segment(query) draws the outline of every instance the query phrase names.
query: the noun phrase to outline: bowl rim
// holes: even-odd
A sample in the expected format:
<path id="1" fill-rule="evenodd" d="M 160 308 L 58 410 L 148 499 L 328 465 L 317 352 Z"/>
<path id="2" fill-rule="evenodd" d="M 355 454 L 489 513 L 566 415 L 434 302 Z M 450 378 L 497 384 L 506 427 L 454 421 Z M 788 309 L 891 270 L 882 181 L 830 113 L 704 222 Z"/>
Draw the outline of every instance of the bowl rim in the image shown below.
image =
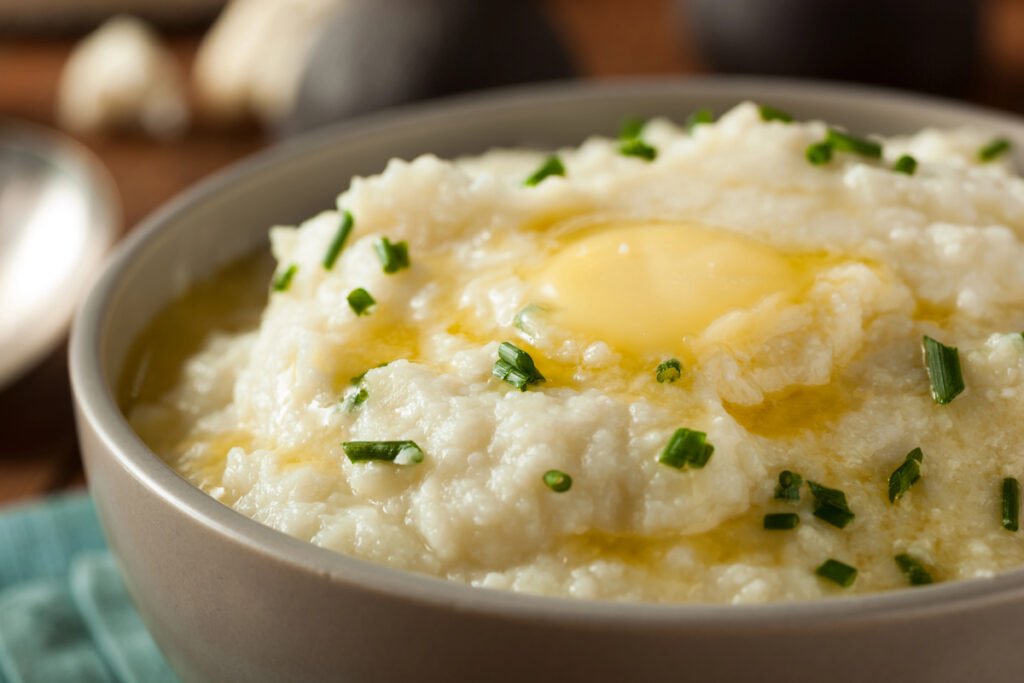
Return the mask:
<path id="1" fill-rule="evenodd" d="M 774 95 L 820 102 L 824 98 L 871 103 L 901 110 L 940 109 L 988 127 L 1024 134 L 1024 120 L 983 107 L 930 96 L 857 85 L 790 79 L 710 76 L 682 76 L 547 82 L 461 95 L 410 105 L 338 123 L 277 144 L 237 162 L 190 187 L 147 217 L 117 246 L 75 317 L 69 348 L 70 376 L 79 420 L 90 426 L 103 446 L 133 478 L 154 495 L 211 532 L 275 561 L 330 581 L 425 606 L 508 619 L 582 625 L 591 628 L 631 628 L 721 630 L 830 628 L 972 610 L 1024 595 L 1024 567 L 994 575 L 876 593 L 761 604 L 655 603 L 553 597 L 482 588 L 382 565 L 316 546 L 259 523 L 210 497 L 172 470 L 135 435 L 118 407 L 112 388 L 104 380 L 101 339 L 109 308 L 135 255 L 156 246 L 163 229 L 189 208 L 214 197 L 224 189 L 319 146 L 326 141 L 405 126 L 458 112 L 480 114 L 513 106 L 535 107 L 565 102 L 678 94 L 720 96 L 767 101 Z"/>

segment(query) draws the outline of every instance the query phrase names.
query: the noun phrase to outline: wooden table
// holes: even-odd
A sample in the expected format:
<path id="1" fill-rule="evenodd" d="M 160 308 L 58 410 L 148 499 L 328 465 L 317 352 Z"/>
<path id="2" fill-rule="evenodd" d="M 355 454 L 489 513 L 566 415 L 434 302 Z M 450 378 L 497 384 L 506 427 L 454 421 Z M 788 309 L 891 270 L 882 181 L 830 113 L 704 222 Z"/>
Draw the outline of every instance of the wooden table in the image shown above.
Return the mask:
<path id="1" fill-rule="evenodd" d="M 73 427 L 65 348 L 61 348 L 30 374 L 0 394 L 0 503 L 78 486 L 84 483 Z M 685 12 L 673 11 L 675 5 L 665 0 L 546 0 L 549 9 L 565 36 L 585 77 L 638 74 L 693 73 L 705 70 L 693 48 L 677 36 L 685 33 Z M 81 140 L 108 166 L 120 191 L 126 225 L 130 227 L 173 195 L 217 169 L 265 146 L 270 141 L 254 124 L 228 129 L 197 125 L 180 141 L 158 142 L 136 136 L 93 137 Z M 0 39 L 0 116 L 12 116 L 52 125 L 56 85 L 62 65 L 73 44 L 73 39 Z M 1024 43 L 1017 38 L 1024 33 L 1024 4 L 1011 0 L 985 1 L 983 67 L 970 99 L 1024 113 Z M 198 42 L 197 35 L 175 35 L 168 41 L 187 73 Z"/>

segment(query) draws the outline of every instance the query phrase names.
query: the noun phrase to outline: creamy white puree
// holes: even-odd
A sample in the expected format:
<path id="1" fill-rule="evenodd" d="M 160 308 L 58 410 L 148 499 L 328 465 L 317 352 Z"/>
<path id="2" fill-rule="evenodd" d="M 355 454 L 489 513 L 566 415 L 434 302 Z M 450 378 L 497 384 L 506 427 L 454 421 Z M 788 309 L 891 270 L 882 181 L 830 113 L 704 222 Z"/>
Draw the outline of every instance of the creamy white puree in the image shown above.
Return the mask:
<path id="1" fill-rule="evenodd" d="M 654 162 L 617 154 L 618 142 L 597 137 L 559 153 L 567 173 L 527 188 L 522 182 L 546 156 L 537 152 L 497 150 L 476 158 L 393 160 L 379 176 L 354 179 L 337 204 L 355 216 L 355 229 L 332 271 L 320 264 L 342 216 L 334 210 L 270 233 L 280 270 L 298 265 L 289 290 L 273 294 L 256 330 L 214 335 L 185 365 L 173 391 L 131 410 L 131 423 L 151 446 L 190 481 L 244 514 L 294 536 L 360 558 L 486 587 L 587 598 L 663 601 L 755 602 L 812 598 L 844 592 L 813 573 L 829 557 L 860 570 L 849 594 L 907 586 L 892 556 L 909 551 L 943 580 L 982 576 L 1024 563 L 1024 539 L 1000 526 L 999 487 L 1002 476 L 1024 477 L 1024 337 L 1024 183 L 1003 160 L 980 164 L 975 156 L 991 132 L 925 130 L 909 138 L 886 139 L 881 161 L 839 152 L 823 167 L 808 163 L 803 151 L 826 134 L 824 123 L 765 123 L 751 103 L 689 133 L 664 120 L 649 121 L 642 137 L 659 152 Z M 517 312 L 543 298 L 547 268 L 587 235 L 651 224 L 701 230 L 761 247 L 782 259 L 765 281 L 790 283 L 713 316 L 669 345 L 613 335 L 641 314 L 617 304 L 586 331 L 552 300 L 521 330 L 513 325 Z M 787 468 L 846 493 L 856 519 L 842 530 L 815 519 L 806 486 L 798 504 L 772 500 L 778 472 Z M 933 402 L 920 348 L 924 334 L 959 348 L 967 390 L 946 407 Z M 418 466 L 349 462 L 341 446 L 348 440 L 414 440 L 426 454 Z M 677 470 L 656 459 L 679 426 L 703 431 L 716 450 L 705 468 Z M 547 381 L 522 392 L 490 375 L 502 340 L 527 349 Z M 888 476 L 917 445 L 924 451 L 921 479 L 895 505 L 886 498 Z M 381 236 L 408 243 L 412 267 L 386 275 L 372 247 Z M 716 292 L 702 291 L 666 305 L 666 325 L 676 325 L 696 302 L 714 307 Z M 793 531 L 764 531 L 760 523 L 767 512 L 798 512 L 802 523 Z M 355 316 L 345 297 L 361 286 L 378 302 L 370 315 Z M 670 355 L 683 361 L 682 378 L 659 385 L 653 368 Z M 552 468 L 572 475 L 570 491 L 554 493 L 541 479 Z M 893 173 L 892 161 L 908 152 L 920 162 L 913 176 Z M 351 399 L 361 387 L 368 399 L 354 408 Z M 657 295 L 638 283 L 637 297 Z M 366 371 L 358 388 L 348 380 Z"/>

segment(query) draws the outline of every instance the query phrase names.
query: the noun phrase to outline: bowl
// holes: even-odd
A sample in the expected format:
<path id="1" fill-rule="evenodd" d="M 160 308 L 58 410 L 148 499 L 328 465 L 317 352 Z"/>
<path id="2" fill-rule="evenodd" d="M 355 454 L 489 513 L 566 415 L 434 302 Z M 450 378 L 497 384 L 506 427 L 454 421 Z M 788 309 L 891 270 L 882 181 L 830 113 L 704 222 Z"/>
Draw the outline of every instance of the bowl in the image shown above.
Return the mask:
<path id="1" fill-rule="evenodd" d="M 822 118 L 860 132 L 907 133 L 925 126 L 977 125 L 1006 136 L 1024 149 L 1024 122 L 996 112 L 919 96 L 847 86 L 767 80 L 702 78 L 698 79 L 553 84 L 462 97 L 387 113 L 326 129 L 263 152 L 198 185 L 147 219 L 119 248 L 78 313 L 71 340 L 70 361 L 80 439 L 91 493 L 129 592 L 154 637 L 177 672 L 187 681 L 539 681 L 790 680 L 801 671 L 832 682 L 870 679 L 916 681 L 1004 680 L 1024 664 L 1017 626 L 1024 617 L 1024 568 L 985 578 L 871 595 L 763 605 L 659 605 L 550 598 L 475 588 L 370 563 L 305 543 L 251 520 L 194 488 L 149 450 L 130 429 L 116 402 L 115 388 L 131 342 L 150 319 L 188 284 L 267 242 L 267 228 L 276 223 L 294 223 L 331 205 L 353 175 L 380 172 L 388 159 L 431 152 L 448 157 L 509 145 L 547 147 L 576 144 L 592 133 L 613 134 L 624 115 L 665 115 L 680 121 L 699 106 L 722 111 L 745 98 L 772 104 L 803 118 Z"/>

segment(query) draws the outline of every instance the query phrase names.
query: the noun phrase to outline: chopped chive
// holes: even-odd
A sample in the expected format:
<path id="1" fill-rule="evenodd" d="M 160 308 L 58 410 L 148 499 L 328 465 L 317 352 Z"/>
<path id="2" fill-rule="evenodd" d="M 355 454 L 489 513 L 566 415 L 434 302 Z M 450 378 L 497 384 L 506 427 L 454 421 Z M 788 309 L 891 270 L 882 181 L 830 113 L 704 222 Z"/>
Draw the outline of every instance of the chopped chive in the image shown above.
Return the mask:
<path id="1" fill-rule="evenodd" d="M 814 165 L 823 165 L 827 163 L 831 160 L 833 151 L 830 143 L 825 141 L 809 145 L 805 152 L 805 156 L 810 163 Z"/>
<path id="2" fill-rule="evenodd" d="M 840 561 L 832 559 L 828 559 L 820 566 L 815 570 L 815 574 L 840 586 L 846 588 L 853 584 L 857 575 L 857 569 Z"/>
<path id="3" fill-rule="evenodd" d="M 557 155 L 551 155 L 545 160 L 537 170 L 524 181 L 524 185 L 529 186 L 536 186 L 549 176 L 565 176 L 566 172 L 563 163 Z"/>
<path id="4" fill-rule="evenodd" d="M 931 393 L 935 402 L 944 405 L 949 403 L 963 391 L 965 387 L 957 348 L 947 346 L 927 336 L 923 336 L 923 345 L 925 362 L 931 386 Z"/>
<path id="5" fill-rule="evenodd" d="M 899 157 L 895 162 L 892 171 L 912 176 L 915 172 L 917 167 L 917 160 L 912 156 L 906 154 Z"/>
<path id="6" fill-rule="evenodd" d="M 358 288 L 349 293 L 347 300 L 351 308 L 357 316 L 367 315 L 371 312 L 370 309 L 377 303 L 368 291 L 362 288 Z"/>
<path id="7" fill-rule="evenodd" d="M 714 116 L 711 110 L 707 108 L 702 108 L 691 113 L 687 119 L 686 123 L 687 131 L 691 133 L 699 125 L 714 123 Z"/>
<path id="8" fill-rule="evenodd" d="M 830 144 L 834 150 L 854 153 L 863 156 L 871 158 L 880 158 L 882 155 L 882 145 L 874 141 L 849 135 L 835 129 L 829 128 L 827 132 L 826 139 Z"/>
<path id="9" fill-rule="evenodd" d="M 683 469 L 688 466 L 698 469 L 702 468 L 706 465 L 714 450 L 713 446 L 706 442 L 706 433 L 685 428 L 679 428 L 674 433 L 658 458 L 660 463 L 679 469 Z"/>
<path id="10" fill-rule="evenodd" d="M 392 274 L 404 268 L 408 268 L 410 264 L 408 252 L 408 244 L 404 241 L 393 243 L 386 237 L 382 237 L 381 239 L 374 243 L 374 248 L 379 259 L 382 265 L 383 271 L 388 274 Z"/>
<path id="11" fill-rule="evenodd" d="M 682 366 L 679 359 L 671 358 L 661 362 L 657 367 L 656 372 L 656 378 L 659 383 L 671 383 L 680 378 Z"/>
<path id="12" fill-rule="evenodd" d="M 1020 486 L 1017 479 L 1008 477 L 1003 479 L 1002 484 L 1002 525 L 1005 529 L 1015 532 L 1019 529 L 1020 496 Z"/>
<path id="13" fill-rule="evenodd" d="M 400 465 L 410 465 L 422 462 L 424 455 L 423 450 L 413 441 L 405 440 L 403 441 L 354 441 L 341 443 L 343 448 L 350 462 L 379 461 L 393 462 Z"/>
<path id="14" fill-rule="evenodd" d="M 623 142 L 620 146 L 618 151 L 621 155 L 637 157 L 649 161 L 653 161 L 657 156 L 657 150 L 653 147 L 639 139 L 632 139 Z"/>
<path id="15" fill-rule="evenodd" d="M 273 291 L 278 292 L 282 292 L 288 290 L 298 267 L 296 264 L 291 264 L 288 268 L 281 273 L 273 280 L 272 287 Z"/>
<path id="16" fill-rule="evenodd" d="M 768 105 L 760 105 L 759 110 L 761 118 L 766 122 L 775 121 L 779 121 L 785 123 L 789 123 L 793 121 L 793 117 L 789 113 Z"/>
<path id="17" fill-rule="evenodd" d="M 814 508 L 813 514 L 820 519 L 838 528 L 843 529 L 854 519 L 855 515 L 851 512 L 843 510 L 836 506 L 826 503 L 821 503 Z"/>
<path id="18" fill-rule="evenodd" d="M 911 585 L 925 585 L 933 583 L 933 577 L 926 567 L 918 560 L 912 556 L 906 553 L 902 553 L 895 556 L 894 560 L 901 571 L 906 577 Z"/>
<path id="19" fill-rule="evenodd" d="M 824 486 L 815 482 L 807 480 L 808 487 L 815 500 L 814 515 L 820 519 L 841 529 L 848 525 L 855 517 L 849 506 L 844 492 Z"/>
<path id="20" fill-rule="evenodd" d="M 559 493 L 567 491 L 572 487 L 572 479 L 569 475 L 557 470 L 549 470 L 543 474 L 543 482 L 552 490 Z"/>
<path id="21" fill-rule="evenodd" d="M 640 137 L 646 124 L 645 120 L 636 116 L 624 118 L 619 131 L 619 139 L 625 141 L 635 139 Z"/>
<path id="22" fill-rule="evenodd" d="M 796 501 L 800 501 L 800 489 L 804 480 L 800 475 L 788 470 L 783 470 L 779 475 L 778 480 L 778 484 L 775 489 L 774 498 L 778 500 Z"/>
<path id="23" fill-rule="evenodd" d="M 525 391 L 528 385 L 545 381 L 544 377 L 536 368 L 532 358 L 529 354 L 509 342 L 503 342 L 498 349 L 499 358 L 494 365 L 492 372 L 494 376 L 515 386 L 521 391 Z"/>
<path id="24" fill-rule="evenodd" d="M 765 515 L 763 521 L 763 528 L 766 530 L 790 530 L 796 528 L 800 521 L 799 515 L 795 513 L 771 513 Z"/>
<path id="25" fill-rule="evenodd" d="M 920 464 L 923 459 L 923 452 L 919 446 L 908 453 L 904 461 L 890 476 L 888 482 L 888 496 L 891 504 L 900 499 L 906 492 L 920 477 Z"/>
<path id="26" fill-rule="evenodd" d="M 492 368 L 492 375 L 511 384 L 522 391 L 525 391 L 530 382 L 529 376 L 516 370 L 511 364 L 499 359 Z"/>
<path id="27" fill-rule="evenodd" d="M 1002 155 L 1010 150 L 1011 144 L 1009 140 L 1002 137 L 994 139 L 978 150 L 978 159 L 983 162 L 988 162 L 993 160 Z"/>
<path id="28" fill-rule="evenodd" d="M 531 356 L 526 352 L 509 342 L 504 342 L 499 345 L 498 353 L 499 358 L 519 370 L 536 378 L 536 381 L 544 381 L 543 377 L 537 370 Z"/>
<path id="29" fill-rule="evenodd" d="M 349 410 L 353 410 L 364 403 L 368 397 L 368 391 L 364 388 L 360 388 L 356 393 L 352 395 L 348 402 L 348 406 Z"/>
<path id="30" fill-rule="evenodd" d="M 369 370 L 367 370 L 362 373 L 350 379 L 350 385 L 356 386 L 362 382 Z M 390 363 L 387 362 L 383 362 L 370 369 L 375 369 L 385 367 Z"/>
<path id="31" fill-rule="evenodd" d="M 332 269 L 346 242 L 354 226 L 354 220 L 352 215 L 348 210 L 344 211 L 341 223 L 330 244 L 322 262 L 323 267 L 328 270 Z"/>
<path id="32" fill-rule="evenodd" d="M 534 318 L 538 313 L 542 313 L 545 309 L 537 304 L 531 303 L 521 309 L 514 317 L 513 322 L 515 327 L 529 336 L 537 335 L 539 332 Z"/>

